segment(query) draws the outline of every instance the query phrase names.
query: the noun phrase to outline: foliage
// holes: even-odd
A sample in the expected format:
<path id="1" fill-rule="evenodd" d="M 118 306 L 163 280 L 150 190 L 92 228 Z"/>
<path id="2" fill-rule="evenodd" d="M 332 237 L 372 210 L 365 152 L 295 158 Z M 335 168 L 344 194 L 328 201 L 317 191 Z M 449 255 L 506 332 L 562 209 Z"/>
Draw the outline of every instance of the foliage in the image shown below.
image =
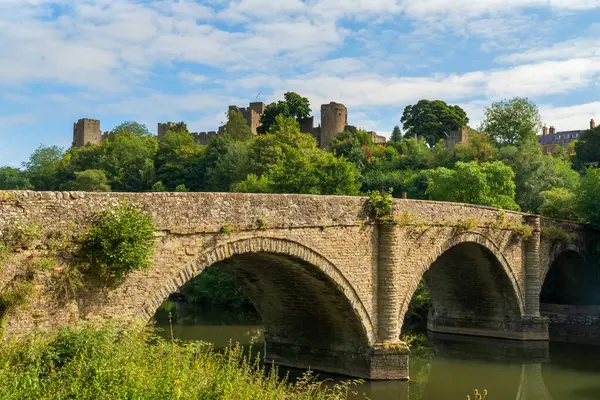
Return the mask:
<path id="1" fill-rule="evenodd" d="M 482 162 L 491 161 L 495 157 L 497 150 L 489 137 L 490 136 L 473 131 L 471 131 L 469 135 L 469 139 L 466 144 L 460 143 L 455 146 L 455 150 L 457 158 L 462 161 L 474 161 Z"/>
<path id="2" fill-rule="evenodd" d="M 465 111 L 458 105 L 451 106 L 440 100 L 420 100 L 417 104 L 406 106 L 401 119 L 405 132 L 405 137 L 409 137 L 424 138 L 430 146 L 434 146 L 440 139 L 444 139 L 449 133 L 457 130 L 468 125 L 469 119 Z"/>
<path id="3" fill-rule="evenodd" d="M 539 212 L 543 215 L 554 218 L 576 221 L 579 219 L 579 211 L 577 208 L 577 202 L 576 193 L 566 188 L 559 188 L 555 187 L 540 193 L 542 199 L 542 203 L 539 208 Z"/>
<path id="4" fill-rule="evenodd" d="M 575 153 L 579 164 L 583 165 L 587 163 L 600 163 L 600 126 L 595 128 L 586 130 L 579 138 L 574 146 Z"/>
<path id="5" fill-rule="evenodd" d="M 267 374 L 258 359 L 250 360 L 243 349 L 235 344 L 218 353 L 208 344 L 200 342 L 183 343 L 165 340 L 147 330 L 135 328 L 124 330 L 104 326 L 98 327 L 64 328 L 53 334 L 38 334 L 20 341 L 3 344 L 0 348 L 0 399 L 17 399 L 61 400 L 70 399 L 89 400 L 118 399 L 143 399 L 147 400 L 184 399 L 285 399 L 294 400 L 345 399 L 349 393 L 352 385 L 361 381 L 354 381 L 340 384 L 333 388 L 327 388 L 315 381 L 308 375 L 298 383 L 290 384 L 278 378 L 276 369 Z"/>
<path id="6" fill-rule="evenodd" d="M 30 248 L 34 243 L 42 238 L 43 234 L 43 226 L 39 223 L 35 221 L 31 221 L 27 223 L 23 223 L 20 219 L 17 223 L 8 230 L 3 238 L 2 242 L 13 249 L 22 248 Z"/>
<path id="7" fill-rule="evenodd" d="M 403 135 L 402 131 L 400 127 L 396 125 L 397 126 L 394 126 L 390 139 L 390 141 L 396 142 L 400 142 L 402 139 Z"/>
<path id="8" fill-rule="evenodd" d="M 431 307 L 431 296 L 424 281 L 420 281 L 412 297 L 407 311 L 404 318 L 403 329 L 402 335 L 404 336 L 409 333 L 423 333 L 426 331 L 428 314 Z M 411 348 L 414 346 L 407 342 Z"/>
<path id="9" fill-rule="evenodd" d="M 102 278 L 109 283 L 119 283 L 129 271 L 146 270 L 151 266 L 151 256 L 155 245 L 154 226 L 151 216 L 136 206 L 124 201 L 116 205 L 112 205 L 105 210 L 96 214 L 86 234 L 82 244 L 82 257 L 90 263 L 90 271 Z"/>
<path id="10" fill-rule="evenodd" d="M 499 150 L 498 158 L 513 169 L 515 176 L 516 193 L 515 200 L 524 212 L 537 212 L 543 201 L 541 192 L 554 188 L 566 188 L 575 191 L 579 180 L 579 174 L 571 168 L 570 163 L 562 159 L 542 154 L 540 147 L 536 142 L 523 143 L 517 147 L 511 146 L 506 146 Z"/>
<path id="11" fill-rule="evenodd" d="M 250 127 L 245 119 L 243 115 L 240 111 L 236 109 L 228 110 L 228 120 L 224 127 L 224 134 L 230 137 L 235 140 L 239 140 L 244 141 L 252 138 L 253 134 Z"/>
<path id="12" fill-rule="evenodd" d="M 136 136 L 150 136 L 152 135 L 145 125 L 134 121 L 125 121 L 117 126 L 111 131 L 111 135 L 114 136 L 119 134 L 126 133 Z"/>
<path id="13" fill-rule="evenodd" d="M 266 106 L 265 111 L 260 120 L 261 124 L 257 130 L 260 133 L 266 133 L 270 131 L 271 127 L 275 122 L 277 117 L 280 115 L 286 118 L 291 116 L 297 120 L 310 116 L 311 110 L 309 100 L 305 97 L 303 97 L 294 92 L 286 92 L 284 95 L 285 100 L 271 103 Z"/>
<path id="14" fill-rule="evenodd" d="M 0 167 L 0 190 L 26 190 L 33 189 L 33 185 L 30 183 L 28 178 L 24 171 L 20 170 L 20 169 L 7 166 L 3 167 Z"/>
<path id="15" fill-rule="evenodd" d="M 213 306 L 241 311 L 254 310 L 254 306 L 245 294 L 240 286 L 226 273 L 215 267 L 209 267 L 199 275 L 192 279 L 181 288 L 181 292 L 185 297 L 186 302 Z"/>
<path id="16" fill-rule="evenodd" d="M 33 286 L 30 280 L 19 280 L 7 286 L 0 292 L 0 316 L 4 319 L 10 311 L 21 306 L 26 304 L 33 290 Z"/>
<path id="17" fill-rule="evenodd" d="M 381 219 L 387 216 L 391 213 L 393 208 L 393 204 L 391 192 L 381 191 L 376 190 L 369 193 L 368 207 L 371 214 L 377 219 Z"/>
<path id="18" fill-rule="evenodd" d="M 57 146 L 46 146 L 40 145 L 31 155 L 28 161 L 23 163 L 23 166 L 30 182 L 36 190 L 53 190 L 58 187 L 59 181 L 57 176 L 57 172 L 59 163 L 64 154 L 64 149 Z"/>
<path id="19" fill-rule="evenodd" d="M 457 162 L 454 170 L 442 167 L 433 170 L 427 171 L 428 183 L 426 194 L 433 200 L 451 201 L 484 205 L 506 209 L 515 210 L 520 209 L 514 200 L 515 195 L 514 172 L 507 166 L 500 162 L 474 163 Z"/>
<path id="20" fill-rule="evenodd" d="M 76 180 L 73 189 L 77 190 L 93 192 L 110 192 L 111 190 L 106 176 L 103 170 L 97 170 L 89 169 L 79 172 L 75 172 Z"/>
<path id="21" fill-rule="evenodd" d="M 522 97 L 515 97 L 510 99 L 506 99 L 498 102 L 494 102 L 491 106 L 485 108 L 484 117 L 479 130 L 492 138 L 496 143 L 506 145 L 516 145 L 531 142 L 537 142 L 537 133 L 541 128 L 541 119 L 537 105 L 526 98 Z"/>
<path id="22" fill-rule="evenodd" d="M 564 243 L 570 243 L 574 241 L 576 236 L 573 232 L 568 232 L 563 229 L 552 226 L 541 230 L 541 237 L 549 239 L 551 241 L 556 241 Z"/>
<path id="23" fill-rule="evenodd" d="M 587 167 L 585 170 L 585 174 L 582 179 L 578 192 L 577 190 L 578 207 L 583 221 L 590 223 L 597 227 L 600 226 L 600 170 L 593 167 Z"/>

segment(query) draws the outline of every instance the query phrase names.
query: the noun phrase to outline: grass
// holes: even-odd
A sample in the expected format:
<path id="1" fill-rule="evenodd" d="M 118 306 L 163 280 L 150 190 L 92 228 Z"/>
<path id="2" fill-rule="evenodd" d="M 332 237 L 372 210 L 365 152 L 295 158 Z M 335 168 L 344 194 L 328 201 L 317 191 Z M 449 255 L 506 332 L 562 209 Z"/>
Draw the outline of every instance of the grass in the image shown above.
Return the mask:
<path id="1" fill-rule="evenodd" d="M 112 399 L 164 400 L 169 399 L 268 399 L 278 400 L 329 399 L 345 399 L 350 393 L 351 384 L 340 384 L 327 388 L 307 375 L 296 383 L 292 384 L 280 379 L 274 369 L 266 373 L 258 359 L 250 360 L 239 346 L 233 345 L 221 352 L 214 351 L 210 345 L 202 342 L 183 343 L 165 340 L 143 329 L 133 328 L 122 330 L 109 326 L 66 328 L 52 335 L 35 334 L 21 341 L 13 341 L 0 346 L 0 398 L 8 400 L 15 399 Z"/>

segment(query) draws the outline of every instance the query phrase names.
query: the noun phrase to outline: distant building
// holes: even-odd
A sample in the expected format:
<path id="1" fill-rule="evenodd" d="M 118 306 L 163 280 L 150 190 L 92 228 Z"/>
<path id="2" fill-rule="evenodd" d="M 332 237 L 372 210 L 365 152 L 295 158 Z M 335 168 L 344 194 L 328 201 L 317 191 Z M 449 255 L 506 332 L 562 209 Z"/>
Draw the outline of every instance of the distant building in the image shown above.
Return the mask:
<path id="1" fill-rule="evenodd" d="M 458 144 L 466 144 L 469 140 L 471 128 L 467 127 L 463 127 L 456 131 L 453 131 L 447 134 L 444 140 L 447 148 L 451 149 Z"/>
<path id="2" fill-rule="evenodd" d="M 569 144 L 578 139 L 585 131 L 585 129 L 579 130 L 561 131 L 557 132 L 554 126 L 547 127 L 543 126 L 542 136 L 538 136 L 538 143 L 541 145 L 543 154 L 553 154 L 557 150 L 559 146 L 567 150 Z M 594 129 L 596 125 L 594 119 L 590 119 L 590 129 Z"/>

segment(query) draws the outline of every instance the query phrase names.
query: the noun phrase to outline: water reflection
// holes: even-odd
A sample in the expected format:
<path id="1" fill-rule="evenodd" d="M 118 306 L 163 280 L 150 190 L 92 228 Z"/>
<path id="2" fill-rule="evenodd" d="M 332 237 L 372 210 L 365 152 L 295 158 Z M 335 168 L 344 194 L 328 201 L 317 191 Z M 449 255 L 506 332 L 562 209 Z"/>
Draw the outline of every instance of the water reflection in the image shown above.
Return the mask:
<path id="1" fill-rule="evenodd" d="M 476 388 L 481 391 L 486 388 L 489 393 L 488 400 L 575 400 L 600 399 L 600 347 L 559 343 L 533 342 L 526 343 L 515 341 L 484 339 L 435 334 L 429 336 L 434 356 L 427 357 L 412 356 L 410 366 L 411 382 L 367 382 L 358 389 L 361 393 L 360 399 L 365 395 L 374 400 L 462 400 Z M 213 342 L 217 348 L 226 346 L 230 340 L 245 345 L 253 343 L 255 352 L 262 351 L 262 327 L 255 315 L 241 315 L 213 309 L 204 309 L 183 304 L 171 304 L 156 314 L 157 325 L 165 330 L 161 333 L 169 338 L 170 332 L 168 310 L 174 315 L 172 329 L 174 337 L 186 340 L 201 340 Z M 292 380 L 303 372 L 289 370 Z M 320 373 L 320 378 L 345 379 Z"/>

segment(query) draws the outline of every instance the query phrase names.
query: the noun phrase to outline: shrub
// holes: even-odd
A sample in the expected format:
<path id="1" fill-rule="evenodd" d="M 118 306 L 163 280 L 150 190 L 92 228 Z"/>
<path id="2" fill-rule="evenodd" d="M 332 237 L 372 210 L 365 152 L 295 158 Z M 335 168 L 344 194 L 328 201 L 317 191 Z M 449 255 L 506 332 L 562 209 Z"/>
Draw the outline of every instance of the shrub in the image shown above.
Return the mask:
<path id="1" fill-rule="evenodd" d="M 151 256 L 155 247 L 154 224 L 150 215 L 136 206 L 125 201 L 121 201 L 118 205 L 112 205 L 106 210 L 98 213 L 94 218 L 82 244 L 82 257 L 89 262 L 90 272 L 94 273 L 109 283 L 118 283 L 130 272 L 138 270 L 147 270 L 151 264 Z"/>
<path id="2" fill-rule="evenodd" d="M 370 213 L 377 219 L 381 219 L 391 213 L 393 206 L 392 196 L 391 191 L 389 192 L 376 190 L 369 193 L 369 197 L 368 204 Z"/>

